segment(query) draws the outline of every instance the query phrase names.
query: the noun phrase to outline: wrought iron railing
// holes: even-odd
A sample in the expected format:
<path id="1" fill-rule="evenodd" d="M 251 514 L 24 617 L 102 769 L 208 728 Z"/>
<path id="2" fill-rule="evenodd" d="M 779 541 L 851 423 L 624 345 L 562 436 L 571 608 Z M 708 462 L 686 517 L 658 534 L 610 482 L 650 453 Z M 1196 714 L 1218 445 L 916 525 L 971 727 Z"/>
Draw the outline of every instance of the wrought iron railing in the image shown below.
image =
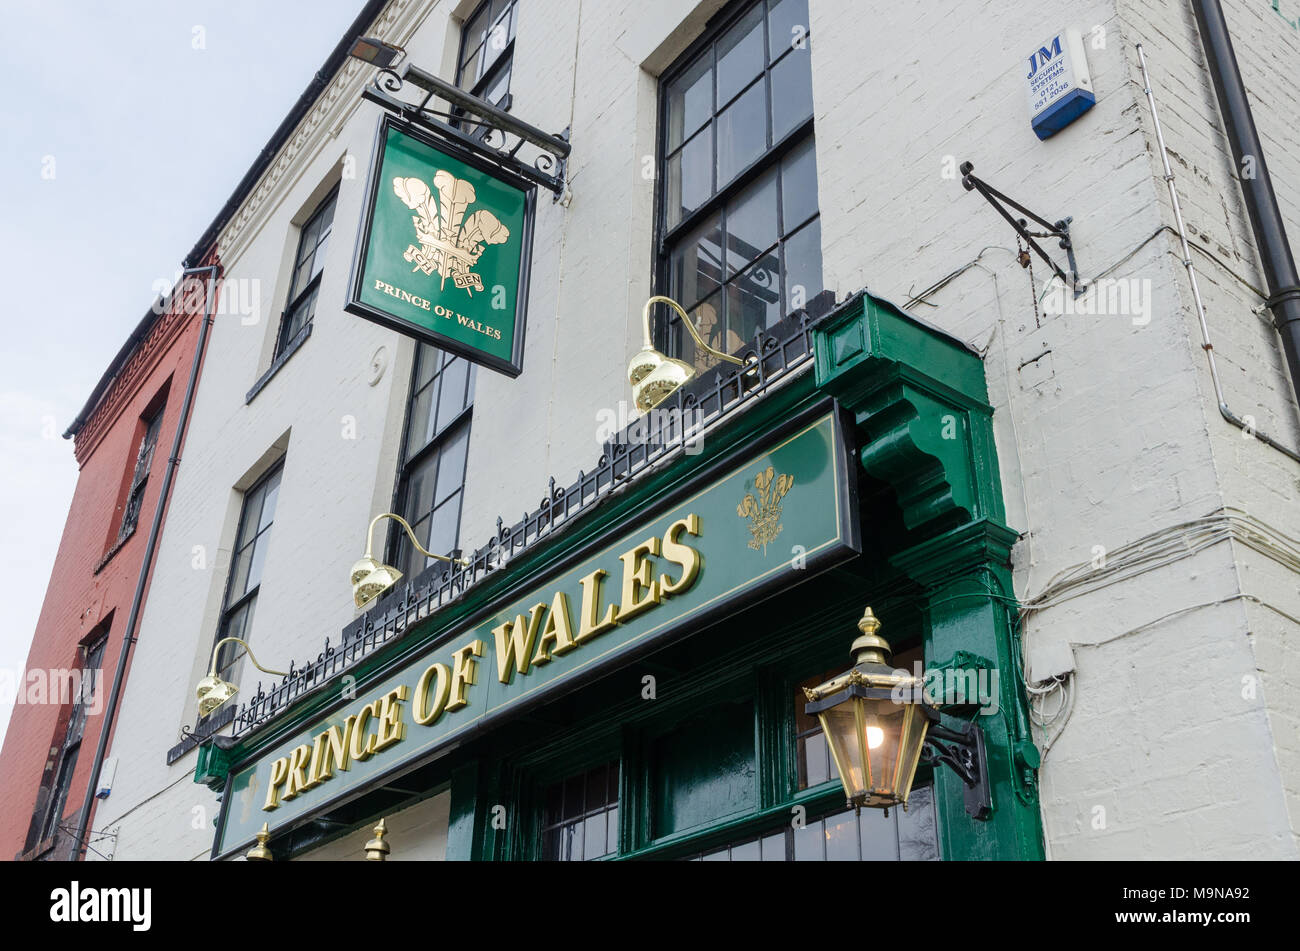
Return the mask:
<path id="1" fill-rule="evenodd" d="M 580 471 L 572 485 L 560 486 L 552 476 L 540 505 L 509 526 L 498 516 L 496 535 L 473 553 L 468 566 L 436 564 L 398 585 L 371 610 L 345 627 L 337 644 L 327 637 L 317 657 L 300 666 L 295 661 L 281 682 L 267 689 L 261 682 L 232 718 L 215 718 L 194 731 L 183 731 L 186 740 L 169 754 L 169 762 L 232 722 L 235 737 L 246 734 L 275 718 L 299 699 L 347 671 L 442 608 L 457 600 L 521 553 L 549 539 L 613 492 L 665 461 L 694 447 L 700 438 L 812 363 L 811 327 L 815 320 L 802 310 L 766 331 L 759 329 L 751 346 L 737 354 L 751 364 L 743 369 L 721 364 L 680 389 L 643 418 L 631 422 L 605 443 L 605 450 L 592 471 Z"/>

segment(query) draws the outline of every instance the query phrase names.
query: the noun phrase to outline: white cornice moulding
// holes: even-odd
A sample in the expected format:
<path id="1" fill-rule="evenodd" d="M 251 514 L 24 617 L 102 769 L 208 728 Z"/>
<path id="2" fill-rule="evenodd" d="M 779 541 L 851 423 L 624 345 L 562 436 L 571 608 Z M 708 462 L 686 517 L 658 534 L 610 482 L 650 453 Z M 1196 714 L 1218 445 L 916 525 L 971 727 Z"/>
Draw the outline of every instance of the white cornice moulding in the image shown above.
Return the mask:
<path id="1" fill-rule="evenodd" d="M 348 59 L 340 68 L 232 218 L 223 228 L 216 243 L 224 271 L 229 274 L 247 247 L 274 214 L 330 138 L 336 138 L 362 102 L 360 92 L 371 74 L 372 67 L 358 60 Z M 392 0 L 374 22 L 368 32 L 400 46 L 405 45 L 437 3 L 425 0 Z M 358 156 L 358 168 L 364 157 Z"/>

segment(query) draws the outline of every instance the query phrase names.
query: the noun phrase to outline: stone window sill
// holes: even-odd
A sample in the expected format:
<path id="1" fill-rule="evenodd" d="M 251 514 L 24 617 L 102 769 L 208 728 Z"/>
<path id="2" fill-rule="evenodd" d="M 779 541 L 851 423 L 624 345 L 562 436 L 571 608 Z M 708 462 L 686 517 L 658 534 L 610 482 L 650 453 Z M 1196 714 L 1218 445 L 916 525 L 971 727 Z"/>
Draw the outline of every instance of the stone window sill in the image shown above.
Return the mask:
<path id="1" fill-rule="evenodd" d="M 268 369 L 253 385 L 246 395 L 246 405 L 251 402 L 279 370 L 305 342 L 312 333 L 313 322 L 308 322 L 295 336 L 274 360 Z"/>

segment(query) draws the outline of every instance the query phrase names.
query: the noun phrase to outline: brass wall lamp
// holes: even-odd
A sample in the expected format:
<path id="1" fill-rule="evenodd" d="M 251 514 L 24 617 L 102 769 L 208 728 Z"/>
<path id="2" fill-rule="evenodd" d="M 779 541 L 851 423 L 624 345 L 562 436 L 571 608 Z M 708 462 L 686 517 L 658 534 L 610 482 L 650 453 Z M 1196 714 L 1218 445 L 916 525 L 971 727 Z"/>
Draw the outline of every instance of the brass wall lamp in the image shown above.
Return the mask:
<path id="1" fill-rule="evenodd" d="M 868 606 L 858 625 L 861 634 L 850 647 L 856 664 L 848 671 L 812 688 L 805 688 L 807 714 L 818 716 L 850 806 L 885 808 L 906 803 L 920 761 L 942 762 L 957 774 L 965 786 L 965 812 L 975 819 L 989 819 L 992 807 L 983 732 L 976 724 L 963 721 L 955 729 L 942 726 L 938 707 L 926 696 L 923 679 L 890 667 L 891 647 L 878 633 L 881 624 Z"/>
<path id="2" fill-rule="evenodd" d="M 656 303 L 663 303 L 675 310 L 699 348 L 721 360 L 740 366 L 751 364 L 750 374 L 757 369 L 757 357 L 745 361 L 720 351 L 706 344 L 690 318 L 678 302 L 665 296 L 656 295 L 649 298 L 644 305 L 642 317 L 643 329 L 643 347 L 633 357 L 627 369 L 637 410 L 646 413 L 696 376 L 696 369 L 685 361 L 668 357 L 653 346 L 650 324 L 651 308 Z"/>
<path id="3" fill-rule="evenodd" d="M 238 688 L 232 683 L 220 679 L 217 675 L 217 659 L 221 646 L 232 641 L 242 645 L 254 666 L 265 673 L 277 676 L 288 676 L 285 672 L 270 670 L 260 665 L 246 642 L 236 637 L 227 637 L 219 640 L 214 646 L 208 675 L 199 682 L 196 689 L 199 717 L 207 716 L 234 696 Z"/>
<path id="4" fill-rule="evenodd" d="M 353 565 L 350 574 L 350 582 L 353 588 L 355 607 L 361 608 L 396 584 L 404 575 L 396 568 L 377 561 L 373 556 L 373 533 L 378 522 L 386 518 L 394 520 L 401 525 L 414 547 L 424 556 L 440 561 L 467 567 L 472 563 L 466 558 L 452 558 L 430 552 L 420 545 L 410 525 L 402 517 L 392 513 L 382 513 L 374 518 L 369 526 L 365 555 Z"/>

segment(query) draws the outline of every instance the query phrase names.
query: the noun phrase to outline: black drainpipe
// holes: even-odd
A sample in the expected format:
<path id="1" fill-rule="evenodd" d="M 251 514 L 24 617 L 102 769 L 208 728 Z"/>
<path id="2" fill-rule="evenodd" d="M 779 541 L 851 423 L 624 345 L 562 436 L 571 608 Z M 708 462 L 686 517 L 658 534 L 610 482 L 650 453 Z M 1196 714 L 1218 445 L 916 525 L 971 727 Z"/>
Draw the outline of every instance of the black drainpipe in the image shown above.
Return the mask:
<path id="1" fill-rule="evenodd" d="M 1211 79 L 1215 90 L 1262 264 L 1269 294 L 1267 304 L 1274 314 L 1274 325 L 1281 336 L 1295 394 L 1300 401 L 1300 282 L 1245 89 L 1219 0 L 1192 0 L 1192 6 L 1200 34 Z M 1245 175 L 1253 167 L 1253 177 Z"/>
<path id="2" fill-rule="evenodd" d="M 175 472 L 180 462 L 180 451 L 189 419 L 198 377 L 213 316 L 218 266 L 187 268 L 182 273 L 180 288 L 188 276 L 206 274 L 204 315 L 167 467 L 165 471 L 130 608 L 116 669 L 101 727 L 84 802 L 79 814 L 73 859 L 79 858 L 85 853 L 88 842 L 88 825 L 111 731 L 121 693 L 128 660 L 135 636 L 144 594 Z"/>

